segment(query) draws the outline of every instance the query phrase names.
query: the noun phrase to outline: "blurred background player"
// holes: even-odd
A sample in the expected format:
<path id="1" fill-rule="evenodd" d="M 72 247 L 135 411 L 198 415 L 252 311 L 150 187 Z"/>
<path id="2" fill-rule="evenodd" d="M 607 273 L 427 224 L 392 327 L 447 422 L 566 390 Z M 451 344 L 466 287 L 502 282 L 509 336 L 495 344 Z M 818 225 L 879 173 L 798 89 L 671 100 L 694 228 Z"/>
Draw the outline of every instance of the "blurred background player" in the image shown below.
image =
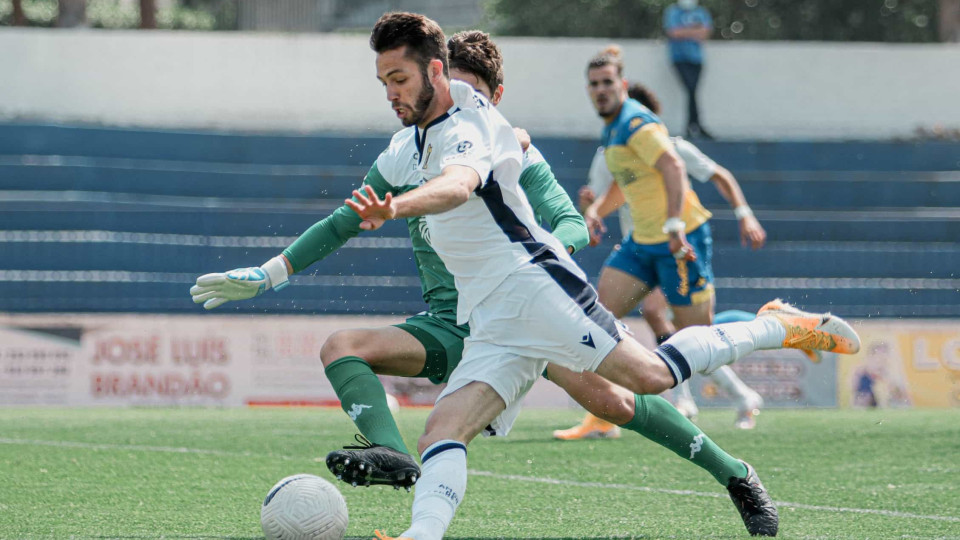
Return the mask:
<path id="1" fill-rule="evenodd" d="M 627 83 L 622 76 L 622 62 L 619 47 L 609 47 L 593 58 L 587 67 L 588 91 L 597 111 L 607 124 L 603 132 L 604 159 L 615 182 L 584 211 L 590 231 L 604 231 L 601 218 L 629 201 L 631 216 L 630 233 L 606 261 L 599 280 L 599 300 L 618 317 L 626 316 L 656 287 L 661 287 L 674 314 L 674 324 L 679 327 L 710 324 L 713 317 L 714 294 L 711 262 L 712 242 L 708 220 L 712 216 L 701 204 L 689 185 L 684 163 L 668 136 L 666 128 L 654 113 L 627 95 Z M 722 192 L 745 215 L 750 213 L 741 191 L 729 189 L 729 175 L 721 176 Z M 765 235 L 754 219 L 748 223 L 746 238 L 754 248 L 761 246 Z M 660 321 L 657 333 L 673 330 Z"/>
<path id="2" fill-rule="evenodd" d="M 717 164 L 691 143 L 679 137 L 671 137 L 678 155 L 684 162 L 688 176 L 702 182 L 712 181 L 720 193 L 730 204 L 738 221 L 742 246 L 760 250 L 766 239 L 766 233 L 753 214 L 737 181 L 731 172 Z M 737 416 L 735 426 L 742 429 L 752 429 L 756 424 L 755 418 L 763 404 L 762 397 L 743 382 L 728 365 L 711 374 L 711 379 L 737 402 Z M 667 340 L 676 330 L 669 316 L 666 298 L 658 286 L 643 300 L 642 315 L 653 331 L 658 344 Z M 595 201 L 597 193 L 605 193 L 614 181 L 604 159 L 604 147 L 599 147 L 589 169 L 590 183 L 579 190 L 579 205 L 582 212 Z M 583 438 L 614 437 L 620 436 L 617 427 L 588 413 L 582 423 L 569 429 L 554 431 L 554 437 L 567 440 Z M 687 418 L 696 418 L 698 408 L 690 390 L 688 381 L 675 388 L 676 406 Z M 639 83 L 629 86 L 628 97 L 636 100 L 656 114 L 660 113 L 660 104 L 654 93 Z M 714 325 L 754 319 L 754 314 L 741 311 L 728 311 L 717 314 L 713 320 Z M 629 205 L 625 204 L 618 209 L 621 234 L 625 239 L 632 229 Z M 598 245 L 601 237 L 594 235 L 591 239 L 591 245 Z"/>
<path id="3" fill-rule="evenodd" d="M 675 4 L 668 6 L 664 13 L 663 26 L 669 42 L 669 53 L 675 69 L 687 93 L 687 124 L 686 133 L 687 137 L 713 138 L 703 127 L 700 122 L 696 93 L 703 65 L 703 42 L 708 40 L 713 29 L 711 16 L 708 10 L 698 5 L 698 0 L 680 0 Z"/>

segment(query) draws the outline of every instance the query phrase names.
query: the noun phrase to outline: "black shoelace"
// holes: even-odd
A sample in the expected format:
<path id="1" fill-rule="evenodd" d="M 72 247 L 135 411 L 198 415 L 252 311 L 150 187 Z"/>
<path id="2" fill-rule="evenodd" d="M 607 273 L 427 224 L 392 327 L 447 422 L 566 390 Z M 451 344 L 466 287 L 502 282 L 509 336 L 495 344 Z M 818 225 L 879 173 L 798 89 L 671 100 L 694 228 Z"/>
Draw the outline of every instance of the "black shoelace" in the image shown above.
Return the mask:
<path id="1" fill-rule="evenodd" d="M 355 439 L 360 445 L 350 445 L 344 446 L 344 449 L 351 450 L 360 450 L 372 448 L 378 446 L 374 444 L 361 434 L 355 434 Z"/>

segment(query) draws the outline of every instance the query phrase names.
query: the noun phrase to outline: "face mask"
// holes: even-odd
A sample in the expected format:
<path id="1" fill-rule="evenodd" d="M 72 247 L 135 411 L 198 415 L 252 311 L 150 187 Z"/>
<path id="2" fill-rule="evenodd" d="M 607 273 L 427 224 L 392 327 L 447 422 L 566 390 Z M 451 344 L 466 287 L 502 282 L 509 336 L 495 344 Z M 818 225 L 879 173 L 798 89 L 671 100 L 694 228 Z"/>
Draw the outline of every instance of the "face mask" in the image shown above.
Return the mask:
<path id="1" fill-rule="evenodd" d="M 690 10 L 696 8 L 698 4 L 698 0 L 678 0 L 677 2 L 679 7 L 685 10 Z"/>

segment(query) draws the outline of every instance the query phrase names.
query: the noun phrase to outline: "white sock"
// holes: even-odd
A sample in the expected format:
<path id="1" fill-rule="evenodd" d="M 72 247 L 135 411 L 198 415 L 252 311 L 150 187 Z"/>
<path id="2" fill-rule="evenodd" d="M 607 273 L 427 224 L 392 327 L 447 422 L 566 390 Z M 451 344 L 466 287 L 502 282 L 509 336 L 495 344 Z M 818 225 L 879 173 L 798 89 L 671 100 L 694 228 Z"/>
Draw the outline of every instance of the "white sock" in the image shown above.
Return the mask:
<path id="1" fill-rule="evenodd" d="M 746 385 L 729 366 L 722 366 L 710 375 L 713 381 L 733 398 L 743 402 L 756 393 Z"/>
<path id="2" fill-rule="evenodd" d="M 400 535 L 418 540 L 441 540 L 463 497 L 467 482 L 466 446 L 462 443 L 452 440 L 441 440 L 428 447 L 422 454 L 422 473 L 415 486 L 415 495 L 412 510 L 412 523 L 409 529 Z"/>
<path id="3" fill-rule="evenodd" d="M 671 370 L 677 383 L 684 381 L 694 373 L 710 374 L 720 367 L 732 363 L 739 358 L 756 350 L 769 349 L 779 349 L 786 336 L 786 329 L 773 317 L 759 317 L 753 321 L 731 323 L 714 326 L 696 326 L 684 328 L 656 349 L 656 353 L 661 357 Z"/>

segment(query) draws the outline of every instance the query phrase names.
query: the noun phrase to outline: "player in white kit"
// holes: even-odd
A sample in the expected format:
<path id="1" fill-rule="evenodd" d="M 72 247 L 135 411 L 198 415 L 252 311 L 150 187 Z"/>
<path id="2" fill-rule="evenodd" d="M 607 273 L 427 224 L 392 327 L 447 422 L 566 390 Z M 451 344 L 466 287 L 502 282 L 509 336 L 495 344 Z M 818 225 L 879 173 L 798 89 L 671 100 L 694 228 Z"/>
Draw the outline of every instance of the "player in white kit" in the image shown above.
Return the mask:
<path id="1" fill-rule="evenodd" d="M 471 335 L 466 339 L 463 357 L 432 412 L 418 446 L 423 462 L 422 475 L 417 483 L 411 527 L 400 537 L 427 540 L 442 537 L 464 495 L 467 480 L 466 446 L 478 433 L 507 434 L 515 418 L 520 400 L 549 362 L 577 371 L 592 371 L 637 393 L 660 393 L 697 373 L 709 372 L 755 350 L 786 347 L 817 348 L 849 353 L 859 349 L 859 339 L 851 327 L 837 317 L 804 313 L 777 301 L 765 305 L 756 321 L 713 327 L 687 328 L 653 352 L 623 333 L 614 317 L 597 302 L 597 295 L 562 244 L 538 225 L 518 183 L 523 154 L 511 126 L 483 97 L 466 84 L 447 80 L 445 37 L 434 21 L 409 13 L 389 13 L 380 18 L 371 34 L 371 46 L 377 53 L 377 75 L 396 114 L 406 128 L 395 135 L 376 163 L 385 180 L 395 186 L 420 186 L 395 197 L 378 198 L 372 188 L 354 192 L 354 199 L 345 202 L 363 218 L 362 229 L 378 229 L 386 220 L 423 215 L 433 246 L 455 279 L 459 295 L 457 323 L 470 322 Z M 747 509 L 761 526 L 756 534 L 776 534 L 776 511 L 768 496 L 756 500 L 758 507 Z M 760 491 L 762 486 L 751 469 L 749 480 Z"/>

